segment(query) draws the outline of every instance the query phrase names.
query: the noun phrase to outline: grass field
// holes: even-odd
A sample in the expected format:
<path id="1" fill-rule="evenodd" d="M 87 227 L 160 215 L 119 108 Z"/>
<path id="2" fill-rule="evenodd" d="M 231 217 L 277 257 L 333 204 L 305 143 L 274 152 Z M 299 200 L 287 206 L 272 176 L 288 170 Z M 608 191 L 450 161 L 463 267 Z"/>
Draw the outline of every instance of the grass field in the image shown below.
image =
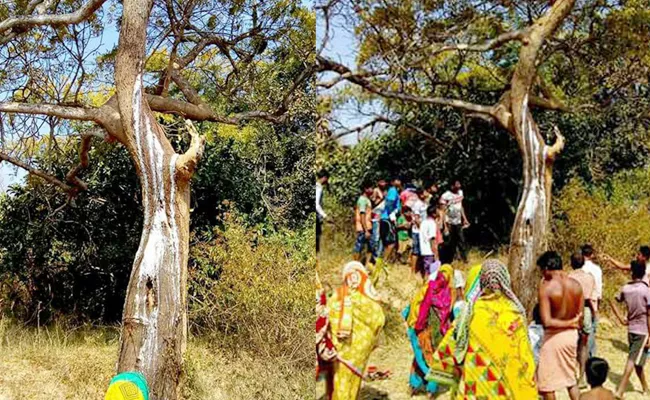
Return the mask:
<path id="1" fill-rule="evenodd" d="M 379 346 L 372 354 L 368 364 L 383 369 L 391 369 L 392 375 L 388 380 L 369 382 L 365 382 L 362 388 L 361 399 L 365 400 L 386 399 L 392 400 L 427 399 L 424 395 L 411 397 L 408 385 L 408 377 L 412 360 L 412 351 L 406 339 L 405 329 L 399 313 L 406 306 L 420 279 L 411 273 L 407 266 L 397 265 L 389 267 L 388 275 L 382 278 L 377 286 L 382 298 L 387 319 L 386 325 L 379 340 Z M 345 226 L 328 226 L 325 231 L 319 265 L 320 275 L 325 286 L 335 287 L 339 284 L 341 267 L 351 259 L 351 250 L 354 242 L 345 233 Z M 619 384 L 627 356 L 627 334 L 625 328 L 614 325 L 603 317 L 597 337 L 598 355 L 610 363 L 610 373 L 606 387 L 612 390 Z M 640 393 L 640 384 L 634 376 L 624 399 L 639 400 L 650 398 Z M 479 263 L 485 255 L 474 251 L 470 253 L 468 266 Z M 324 385 L 320 382 L 317 386 L 317 397 L 323 400 Z M 569 399 L 567 393 L 557 393 L 557 399 Z M 456 269 L 466 270 L 468 265 L 455 265 Z M 446 400 L 450 398 L 448 394 L 443 394 L 437 399 Z"/>
<path id="2" fill-rule="evenodd" d="M 0 400 L 49 400 L 58 399 L 87 400 L 102 399 L 109 381 L 114 373 L 117 359 L 119 332 L 116 327 L 92 327 L 67 330 L 59 326 L 38 329 L 19 327 L 6 320 L 0 320 Z M 186 382 L 183 399 L 189 400 L 264 399 L 304 399 L 313 396 L 313 370 L 303 371 L 279 367 L 275 361 L 248 354 L 228 354 L 221 352 L 216 345 L 197 338 L 190 338 L 186 359 Z"/>

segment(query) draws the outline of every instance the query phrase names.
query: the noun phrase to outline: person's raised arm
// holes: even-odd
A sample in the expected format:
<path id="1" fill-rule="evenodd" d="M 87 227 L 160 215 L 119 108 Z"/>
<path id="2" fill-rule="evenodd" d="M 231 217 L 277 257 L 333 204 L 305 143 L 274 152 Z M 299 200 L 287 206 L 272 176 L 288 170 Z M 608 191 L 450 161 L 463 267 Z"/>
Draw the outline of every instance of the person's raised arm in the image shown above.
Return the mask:
<path id="1" fill-rule="evenodd" d="M 630 270 L 631 268 L 630 264 L 623 263 L 604 253 L 603 258 L 611 264 L 616 268 L 622 270 Z"/>
<path id="2" fill-rule="evenodd" d="M 542 323 L 545 329 L 559 329 L 578 328 L 580 323 L 580 314 L 569 320 L 563 320 L 552 317 L 550 299 L 546 293 L 544 285 L 542 284 L 539 289 L 540 309 L 540 316 L 542 320 Z"/>

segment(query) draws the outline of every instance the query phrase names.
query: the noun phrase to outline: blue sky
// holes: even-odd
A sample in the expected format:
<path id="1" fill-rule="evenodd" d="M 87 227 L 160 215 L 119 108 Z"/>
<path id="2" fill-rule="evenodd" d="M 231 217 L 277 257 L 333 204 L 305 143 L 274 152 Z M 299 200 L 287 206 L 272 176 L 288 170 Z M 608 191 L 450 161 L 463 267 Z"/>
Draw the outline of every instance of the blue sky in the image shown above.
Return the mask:
<path id="1" fill-rule="evenodd" d="M 356 69 L 356 56 L 358 52 L 358 44 L 351 27 L 346 26 L 342 18 L 333 18 L 330 25 L 330 39 L 323 52 L 324 56 L 341 63 L 354 70 Z M 347 128 L 351 128 L 359 126 L 373 118 L 360 113 L 353 107 L 350 106 L 335 110 L 333 117 L 337 122 Z M 338 141 L 343 144 L 350 145 L 357 143 L 358 139 L 357 134 L 349 134 Z M 319 47 L 321 43 L 324 30 L 324 23 L 319 18 L 317 21 L 317 41 Z M 319 93 L 328 94 L 348 83 L 341 83 L 332 89 L 326 90 L 321 89 Z M 322 75 L 319 80 L 326 81 L 331 79 L 334 75 Z M 369 129 L 361 133 L 361 137 L 366 137 L 372 134 Z M 364 108 L 366 112 L 379 108 L 371 105 Z M 375 132 L 380 126 L 375 126 Z M 317 17 L 322 16 L 318 13 Z"/>

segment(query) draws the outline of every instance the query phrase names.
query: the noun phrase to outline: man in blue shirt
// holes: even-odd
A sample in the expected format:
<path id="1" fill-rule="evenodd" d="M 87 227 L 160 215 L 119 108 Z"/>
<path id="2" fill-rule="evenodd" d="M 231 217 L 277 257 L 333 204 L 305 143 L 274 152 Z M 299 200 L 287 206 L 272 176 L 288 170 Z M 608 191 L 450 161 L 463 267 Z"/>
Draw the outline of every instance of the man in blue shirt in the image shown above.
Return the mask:
<path id="1" fill-rule="evenodd" d="M 384 249 L 385 259 L 390 260 L 397 241 L 396 226 L 397 215 L 398 215 L 401 209 L 401 204 L 399 195 L 402 188 L 402 181 L 398 178 L 394 178 L 392 181 L 385 198 L 385 206 L 381 215 L 380 230 L 381 239 Z"/>

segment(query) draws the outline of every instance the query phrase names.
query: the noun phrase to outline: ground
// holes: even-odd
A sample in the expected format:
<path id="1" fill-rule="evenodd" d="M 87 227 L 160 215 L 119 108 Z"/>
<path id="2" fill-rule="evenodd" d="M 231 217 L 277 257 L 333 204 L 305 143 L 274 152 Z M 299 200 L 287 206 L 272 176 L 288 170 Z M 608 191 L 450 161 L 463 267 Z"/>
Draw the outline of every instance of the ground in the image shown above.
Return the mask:
<path id="1" fill-rule="evenodd" d="M 405 328 L 401 321 L 399 313 L 407 303 L 420 279 L 410 272 L 408 267 L 403 265 L 394 265 L 389 268 L 387 276 L 382 277 L 377 287 L 381 295 L 388 322 L 380 338 L 378 347 L 371 356 L 369 363 L 381 369 L 389 369 L 393 372 L 391 378 L 381 381 L 365 382 L 362 388 L 361 400 L 385 399 L 389 400 L 426 399 L 424 395 L 411 397 L 408 385 L 408 378 L 412 361 L 412 351 L 406 337 Z M 605 318 L 597 335 L 598 356 L 607 360 L 610 365 L 609 378 L 605 386 L 613 391 L 620 381 L 627 355 L 627 336 L 625 328 L 614 325 Z M 332 229 L 326 233 L 320 258 L 319 273 L 325 286 L 334 287 L 341 281 L 340 273 L 342 266 L 351 259 L 351 249 L 353 242 L 346 243 L 345 235 L 333 235 L 334 231 L 341 233 L 340 229 Z M 641 395 L 638 379 L 634 375 L 624 398 L 628 400 L 648 399 L 647 395 Z M 464 271 L 471 265 L 478 263 L 487 255 L 479 252 L 471 252 L 470 261 L 467 265 L 458 264 L 453 266 Z M 317 398 L 323 399 L 324 386 L 321 381 L 317 386 Z M 561 400 L 570 399 L 565 391 L 556 397 Z M 450 398 L 448 394 L 443 394 L 437 399 L 446 400 Z"/>
<path id="2" fill-rule="evenodd" d="M 54 399 L 87 400 L 102 399 L 116 366 L 118 351 L 119 331 L 117 327 L 88 327 L 75 330 L 65 329 L 58 326 L 36 329 L 20 327 L 14 323 L 0 317 L 0 400 L 50 400 Z M 243 354 L 229 355 L 221 351 L 212 342 L 192 337 L 188 344 L 186 360 L 186 383 L 183 399 L 189 400 L 266 399 L 303 399 L 313 393 L 313 371 L 297 373 L 286 370 L 287 366 Z"/>

